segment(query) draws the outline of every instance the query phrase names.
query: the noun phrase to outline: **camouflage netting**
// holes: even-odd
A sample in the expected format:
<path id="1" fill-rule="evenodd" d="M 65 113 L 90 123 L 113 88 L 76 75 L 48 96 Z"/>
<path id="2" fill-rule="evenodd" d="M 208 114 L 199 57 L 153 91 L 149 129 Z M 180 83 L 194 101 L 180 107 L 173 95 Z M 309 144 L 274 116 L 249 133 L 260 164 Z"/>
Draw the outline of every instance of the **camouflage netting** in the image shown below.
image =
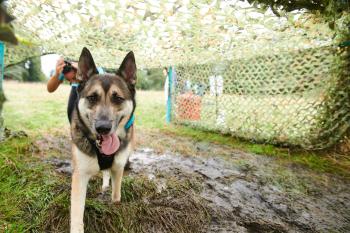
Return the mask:
<path id="1" fill-rule="evenodd" d="M 174 79 L 175 92 L 173 103 L 173 117 L 175 121 L 208 130 L 218 131 L 251 140 L 286 145 L 300 145 L 305 148 L 312 149 L 319 149 L 329 147 L 337 142 L 350 127 L 350 79 L 348 71 L 349 63 L 349 58 L 346 51 L 337 47 L 327 46 L 317 48 L 234 60 L 212 64 L 185 66 L 176 66 L 176 75 Z"/>
<path id="2" fill-rule="evenodd" d="M 205 63 L 215 60 L 219 57 L 229 59 L 242 56 L 242 52 L 254 54 L 272 50 L 278 52 L 281 48 L 285 49 L 306 48 L 329 44 L 334 33 L 320 15 L 299 11 L 289 12 L 277 17 L 271 9 L 257 8 L 246 1 L 234 0 L 211 1 L 205 0 L 192 1 L 188 0 L 166 0 L 162 1 L 154 0 L 145 1 L 141 0 L 125 1 L 97 0 L 8 0 L 7 5 L 8 10 L 16 19 L 13 24 L 20 41 L 32 50 L 13 52 L 6 59 L 7 64 L 14 63 L 22 60 L 26 57 L 45 53 L 56 52 L 72 59 L 77 59 L 83 46 L 87 46 L 91 50 L 98 65 L 114 69 L 129 50 L 134 50 L 139 68 L 161 67 L 187 61 L 194 63 Z M 38 46 L 38 50 L 31 48 Z"/>
<path id="3" fill-rule="evenodd" d="M 73 59 L 77 59 L 83 46 L 87 46 L 91 51 L 98 66 L 109 68 L 116 68 L 126 53 L 131 50 L 135 52 L 138 68 L 162 67 L 176 65 L 177 75 L 173 116 L 177 122 L 189 124 L 209 130 L 217 130 L 251 140 L 293 145 L 301 145 L 306 148 L 324 148 L 335 143 L 349 127 L 349 83 L 347 50 L 342 52 L 332 45 L 349 40 L 350 8 L 349 1 L 327 0 L 308 1 L 290 0 L 200 0 L 196 1 L 184 0 L 132 0 L 54 0 L 10 0 L 6 2 L 7 10 L 16 18 L 13 25 L 21 45 L 14 47 L 8 44 L 5 60 L 5 64 L 12 64 L 31 56 L 54 52 Z"/>

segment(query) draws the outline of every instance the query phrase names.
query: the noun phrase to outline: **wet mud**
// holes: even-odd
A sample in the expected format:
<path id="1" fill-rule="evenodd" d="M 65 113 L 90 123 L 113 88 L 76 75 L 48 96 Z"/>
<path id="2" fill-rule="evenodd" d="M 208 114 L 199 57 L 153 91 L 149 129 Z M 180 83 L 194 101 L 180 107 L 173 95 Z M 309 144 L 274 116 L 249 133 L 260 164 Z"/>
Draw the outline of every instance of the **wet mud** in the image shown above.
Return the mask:
<path id="1" fill-rule="evenodd" d="M 138 177 L 144 176 L 156 183 L 159 192 L 166 188 L 167 180 L 175 179 L 179 182 L 190 182 L 198 185 L 198 194 L 208 204 L 211 220 L 208 227 L 203 227 L 203 232 L 291 232 L 350 232 L 350 190 L 349 182 L 336 177 L 322 174 L 316 174 L 303 168 L 287 167 L 282 167 L 272 159 L 262 156 L 258 156 L 238 151 L 231 151 L 231 159 L 222 158 L 218 156 L 207 157 L 195 156 L 184 156 L 174 153 L 166 153 L 160 154 L 149 148 L 143 148 L 136 151 L 130 158 L 131 166 L 126 175 Z M 71 172 L 70 159 L 52 158 L 47 161 L 55 166 L 58 172 L 69 175 Z"/>
<path id="2" fill-rule="evenodd" d="M 303 178 L 307 179 L 305 186 L 301 191 L 286 187 L 280 187 L 273 179 L 274 175 L 270 169 L 276 166 L 272 160 L 264 157 L 258 158 L 250 163 L 232 162 L 219 158 L 186 157 L 179 155 L 172 155 L 166 154 L 160 155 L 154 154 L 152 149 L 143 149 L 137 151 L 131 158 L 131 173 L 140 174 L 146 174 L 158 184 L 160 188 L 165 184 L 164 179 L 170 176 L 182 180 L 189 179 L 196 180 L 202 185 L 200 195 L 209 203 L 212 219 L 209 232 L 350 232 L 350 191 L 349 186 L 335 178 L 331 182 L 328 187 L 312 182 L 308 176 Z M 243 157 L 240 153 L 237 157 Z M 294 179 L 303 179 L 298 177 Z"/>

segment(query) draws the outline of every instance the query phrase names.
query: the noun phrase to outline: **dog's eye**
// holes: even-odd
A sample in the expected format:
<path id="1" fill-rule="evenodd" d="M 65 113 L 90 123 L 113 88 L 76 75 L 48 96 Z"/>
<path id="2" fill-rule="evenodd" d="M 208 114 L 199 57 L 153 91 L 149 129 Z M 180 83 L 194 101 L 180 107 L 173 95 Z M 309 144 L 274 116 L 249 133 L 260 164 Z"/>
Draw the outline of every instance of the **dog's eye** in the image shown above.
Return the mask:
<path id="1" fill-rule="evenodd" d="M 97 102 L 98 98 L 99 97 L 95 94 L 91 95 L 86 97 L 90 104 L 91 103 L 92 104 Z"/>
<path id="2" fill-rule="evenodd" d="M 125 99 L 121 97 L 114 93 L 114 95 L 113 93 L 111 99 L 113 103 L 117 104 L 121 104 L 124 100 Z"/>

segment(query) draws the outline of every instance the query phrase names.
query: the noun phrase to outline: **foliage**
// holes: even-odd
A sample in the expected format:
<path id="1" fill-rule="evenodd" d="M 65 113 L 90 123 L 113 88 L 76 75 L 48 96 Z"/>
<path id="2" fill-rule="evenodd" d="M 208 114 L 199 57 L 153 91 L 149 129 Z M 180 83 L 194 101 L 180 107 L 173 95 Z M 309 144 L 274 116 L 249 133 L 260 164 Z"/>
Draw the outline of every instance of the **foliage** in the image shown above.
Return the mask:
<path id="1" fill-rule="evenodd" d="M 278 16 L 277 9 L 280 8 L 284 11 L 289 12 L 297 10 L 319 11 L 324 14 L 329 14 L 329 12 L 331 8 L 334 14 L 343 10 L 347 10 L 349 9 L 349 5 L 348 1 L 344 0 L 248 0 L 249 3 L 256 4 L 260 4 L 266 7 L 271 7 Z"/>
<path id="2" fill-rule="evenodd" d="M 14 19 L 7 11 L 3 3 L 4 1 L 5 0 L 0 0 L 0 42 L 3 41 L 8 42 L 13 44 L 17 44 L 17 39 L 14 33 L 12 28 L 11 23 Z M 3 71 L 1 70 L 0 79 L 0 141 L 2 141 L 3 135 L 3 127 L 2 108 L 3 104 L 5 100 L 5 96 L 3 91 L 2 82 Z M 0 68 L 2 69 L 2 68 L 5 64 L 0 64 Z"/>
<path id="3" fill-rule="evenodd" d="M 46 79 L 44 74 L 42 73 L 41 68 L 41 58 L 39 57 L 33 57 L 28 60 L 29 62 L 29 70 L 28 68 L 29 75 L 27 80 L 23 80 L 26 81 L 45 81 Z"/>
<path id="4" fill-rule="evenodd" d="M 18 64 L 11 66 L 5 67 L 4 75 L 4 79 L 12 80 L 21 81 L 27 80 L 29 78 L 29 74 L 28 70 L 24 67 L 24 63 L 20 64 Z"/>
<path id="5" fill-rule="evenodd" d="M 2 141 L 4 136 L 3 119 L 2 115 L 3 105 L 6 99 L 3 91 L 1 87 L 0 89 L 0 142 Z"/>
<path id="6" fill-rule="evenodd" d="M 5 41 L 10 43 L 17 44 L 18 42 L 16 37 L 11 27 L 6 25 L 5 26 L 1 25 L 0 26 L 0 41 Z"/>
<path id="7" fill-rule="evenodd" d="M 48 163 L 44 163 L 39 156 L 35 156 L 37 151 L 29 138 L 12 138 L 0 144 L 0 193 L 1 197 L 0 202 L 1 215 L 0 220 L 0 232 L 68 232 L 69 224 L 69 209 L 70 177 L 61 175 L 55 172 L 53 167 Z M 185 185 L 176 181 L 168 181 L 165 188 L 162 192 L 158 192 L 156 184 L 142 176 L 137 179 L 130 177 L 124 177 L 122 184 L 122 205 L 114 206 L 109 203 L 109 198 L 102 198 L 99 194 L 102 179 L 91 179 L 89 186 L 84 219 L 86 232 L 152 232 L 153 228 L 177 232 L 197 232 L 203 225 L 208 223 L 210 217 L 203 201 L 190 185 Z M 164 221 L 165 215 L 172 216 Z"/>
<path id="8" fill-rule="evenodd" d="M 346 41 L 350 39 L 350 32 L 349 27 L 350 23 L 350 19 L 349 15 L 350 11 L 350 2 L 346 0 L 285 0 L 248 0 L 248 2 L 264 9 L 270 8 L 276 15 L 280 16 L 286 12 L 291 12 L 297 10 L 306 10 L 310 11 L 317 17 L 322 18 L 327 21 L 330 28 L 335 31 L 335 37 L 334 39 L 336 43 L 340 43 Z"/>
<path id="9" fill-rule="evenodd" d="M 138 71 L 137 76 L 138 80 L 136 88 L 143 90 L 162 90 L 164 86 L 165 79 L 162 69 L 158 69 L 154 68 L 153 69 L 141 70 Z"/>
<path id="10" fill-rule="evenodd" d="M 1 0 L 0 1 L 0 41 L 3 41 L 8 42 L 13 44 L 17 44 L 18 42 L 13 30 L 11 23 L 14 19 L 7 11 L 3 3 L 5 1 Z"/>
<path id="11" fill-rule="evenodd" d="M 17 64 L 5 67 L 5 71 L 4 73 L 5 79 L 28 82 L 45 81 L 46 79 L 44 74 L 42 73 L 41 68 L 41 61 L 40 57 L 32 57 L 22 62 L 18 63 Z"/>

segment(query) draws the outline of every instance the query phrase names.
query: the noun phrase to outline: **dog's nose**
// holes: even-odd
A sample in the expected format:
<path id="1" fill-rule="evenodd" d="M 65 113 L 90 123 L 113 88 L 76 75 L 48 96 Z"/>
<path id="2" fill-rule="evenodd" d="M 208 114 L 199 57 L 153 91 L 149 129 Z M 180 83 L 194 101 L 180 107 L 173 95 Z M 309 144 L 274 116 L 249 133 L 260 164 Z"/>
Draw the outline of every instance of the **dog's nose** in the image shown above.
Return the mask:
<path id="1" fill-rule="evenodd" d="M 107 121 L 103 120 L 104 121 L 96 121 L 95 127 L 97 132 L 100 134 L 108 134 L 110 131 L 112 127 L 112 125 L 111 121 Z"/>

